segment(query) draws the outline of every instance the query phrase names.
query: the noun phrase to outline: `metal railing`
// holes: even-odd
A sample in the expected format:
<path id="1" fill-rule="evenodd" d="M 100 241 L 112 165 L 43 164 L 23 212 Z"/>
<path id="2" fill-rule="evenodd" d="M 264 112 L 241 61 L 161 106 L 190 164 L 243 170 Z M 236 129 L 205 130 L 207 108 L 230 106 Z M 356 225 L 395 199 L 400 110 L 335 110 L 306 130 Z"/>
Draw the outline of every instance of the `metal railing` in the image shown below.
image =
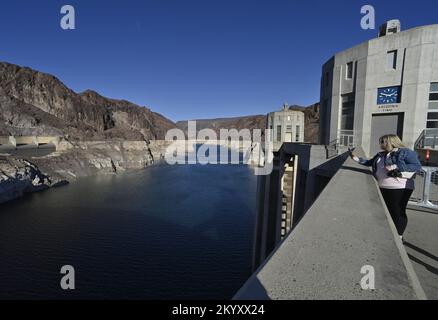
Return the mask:
<path id="1" fill-rule="evenodd" d="M 421 171 L 417 174 L 415 178 L 416 188 L 413 193 L 408 204 L 415 207 L 419 207 L 431 209 L 438 210 L 438 167 L 423 167 Z"/>
<path id="2" fill-rule="evenodd" d="M 415 149 L 423 149 L 428 148 L 435 149 L 438 145 L 438 129 L 425 129 L 425 131 L 424 129 L 417 140 L 416 139 L 415 145 Z"/>
<path id="3" fill-rule="evenodd" d="M 354 131 L 352 130 L 340 130 L 339 133 L 339 140 L 338 145 L 341 146 L 346 147 L 350 147 L 350 148 L 355 146 L 354 143 Z"/>
<path id="4" fill-rule="evenodd" d="M 338 155 L 340 150 L 346 150 L 346 148 L 353 148 L 355 147 L 354 138 L 354 131 L 352 130 L 339 130 L 338 134 L 338 138 L 333 140 L 329 142 L 329 144 L 325 146 L 326 150 L 327 159 L 333 158 L 334 157 Z"/>
<path id="5" fill-rule="evenodd" d="M 326 150 L 326 158 L 329 159 L 330 159 L 338 155 L 339 153 L 338 143 L 338 139 L 337 139 L 330 141 L 328 145 L 325 146 Z"/>

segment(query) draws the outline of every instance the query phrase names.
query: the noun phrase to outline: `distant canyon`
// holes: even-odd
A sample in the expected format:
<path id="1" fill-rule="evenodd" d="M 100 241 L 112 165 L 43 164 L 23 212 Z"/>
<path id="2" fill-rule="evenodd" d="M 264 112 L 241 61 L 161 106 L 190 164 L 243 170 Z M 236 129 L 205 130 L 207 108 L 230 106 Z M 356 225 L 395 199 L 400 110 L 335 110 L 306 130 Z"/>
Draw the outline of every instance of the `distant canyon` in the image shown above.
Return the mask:
<path id="1" fill-rule="evenodd" d="M 44 156 L 23 157 L 8 153 L 7 148 L 0 144 L 0 203 L 14 199 L 28 192 L 33 192 L 64 184 L 79 177 L 101 174 L 110 174 L 132 169 L 140 169 L 148 167 L 161 158 L 168 144 L 164 139 L 167 131 L 176 128 L 187 131 L 187 121 L 174 122 L 145 106 L 140 106 L 129 101 L 107 98 L 92 90 L 79 93 L 74 92 L 53 75 L 37 71 L 30 68 L 3 62 L 0 65 L 0 136 L 57 136 L 61 139 L 56 151 Z M 198 131 L 208 127 L 218 133 L 220 129 L 265 129 L 266 115 L 250 115 L 233 118 L 205 119 L 196 119 Z M 305 115 L 305 142 L 317 144 L 319 123 L 319 103 L 308 107 L 292 106 L 291 109 L 303 111 Z"/>

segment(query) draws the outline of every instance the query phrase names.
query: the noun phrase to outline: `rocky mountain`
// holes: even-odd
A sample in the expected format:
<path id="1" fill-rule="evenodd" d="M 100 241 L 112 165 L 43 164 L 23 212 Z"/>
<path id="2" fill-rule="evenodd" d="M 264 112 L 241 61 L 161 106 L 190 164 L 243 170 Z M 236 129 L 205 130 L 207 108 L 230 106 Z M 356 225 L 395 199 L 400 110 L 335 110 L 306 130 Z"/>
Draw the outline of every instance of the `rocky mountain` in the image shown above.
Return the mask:
<path id="1" fill-rule="evenodd" d="M 79 94 L 70 89 L 54 76 L 27 68 L 7 63 L 0 63 L 0 136 L 53 136 L 60 137 L 56 150 L 45 156 L 38 156 L 38 152 L 28 151 L 25 156 L 13 147 L 0 145 L 0 203 L 20 197 L 25 193 L 39 191 L 60 185 L 78 177 L 106 173 L 115 173 L 129 169 L 139 169 L 149 166 L 157 159 L 161 158 L 167 144 L 159 140 L 165 138 L 166 131 L 177 126 L 163 116 L 148 109 L 124 100 L 109 99 L 89 90 Z"/>
<path id="2" fill-rule="evenodd" d="M 266 115 L 250 115 L 252 116 L 247 116 L 231 118 L 205 119 L 196 120 L 197 131 L 208 128 L 214 130 L 219 138 L 220 129 L 235 129 L 240 130 L 245 128 L 250 130 L 257 129 L 265 130 L 266 124 Z M 305 116 L 305 142 L 316 144 L 319 142 L 319 103 L 317 103 L 308 107 L 300 106 L 296 105 L 290 106 L 290 109 L 304 112 Z M 180 121 L 176 123 L 177 127 L 186 132 L 188 128 L 188 121 Z"/>
<path id="3" fill-rule="evenodd" d="M 187 121 L 180 121 L 176 124 L 163 116 L 148 109 L 125 100 L 119 100 L 107 98 L 92 90 L 88 90 L 79 94 L 70 89 L 54 76 L 27 68 L 3 62 L 0 66 L 0 135 L 48 135 L 65 136 L 72 140 L 85 141 L 108 140 L 140 141 L 163 140 L 168 129 L 177 127 L 187 132 Z M 218 135 L 221 128 L 240 130 L 244 128 L 251 129 L 265 129 L 266 115 L 252 115 L 241 117 L 197 120 L 197 131 L 207 128 L 213 129 Z M 309 107 L 291 106 L 291 109 L 305 112 L 305 141 L 311 143 L 318 143 L 319 119 L 319 104 L 315 104 Z"/>
<path id="4" fill-rule="evenodd" d="M 66 86 L 54 76 L 27 68 L 3 62 L 0 67 L 0 133 L 45 135 L 62 134 L 74 140 L 103 140 L 112 139 L 135 140 L 148 140 L 163 139 L 167 130 L 176 126 L 173 122 L 145 107 L 141 107 L 128 101 L 111 99 L 104 97 L 93 91 L 88 91 L 78 94 Z"/>
<path id="5" fill-rule="evenodd" d="M 0 63 L 0 136 L 53 136 L 60 137 L 55 150 L 44 156 L 33 155 L 24 157 L 16 150 L 0 144 L 0 203 L 19 197 L 25 193 L 38 191 L 64 184 L 69 180 L 79 177 L 105 173 L 115 173 L 129 169 L 140 169 L 151 165 L 154 161 L 162 158 L 169 143 L 163 140 L 167 131 L 178 126 L 181 130 L 187 131 L 187 121 L 175 123 L 157 113 L 128 101 L 107 98 L 94 91 L 89 90 L 82 93 L 77 93 L 70 89 L 54 76 L 27 68 L 7 63 Z M 201 120 L 197 120 L 197 129 L 211 128 L 219 135 L 220 129 L 265 129 L 266 115 L 255 115 L 242 117 Z M 306 142 L 316 143 L 318 138 L 319 104 L 308 107 L 293 106 L 292 109 L 303 111 L 306 115 Z"/>
<path id="6" fill-rule="evenodd" d="M 295 110 L 304 112 L 305 116 L 305 139 L 304 137 L 306 143 L 319 144 L 319 133 L 320 111 L 320 105 L 321 104 L 317 103 L 307 107 L 299 106 L 295 105 L 290 107 L 291 110 Z"/>
<path id="7" fill-rule="evenodd" d="M 214 130 L 219 138 L 220 135 L 220 129 L 235 129 L 240 130 L 245 128 L 251 130 L 256 129 L 260 129 L 264 130 L 266 125 L 266 116 L 262 115 L 251 115 L 253 116 L 248 116 L 229 118 L 205 119 L 200 119 L 196 120 L 196 127 L 197 131 L 208 128 Z M 188 121 L 180 121 L 176 123 L 177 127 L 186 132 L 188 128 Z"/>

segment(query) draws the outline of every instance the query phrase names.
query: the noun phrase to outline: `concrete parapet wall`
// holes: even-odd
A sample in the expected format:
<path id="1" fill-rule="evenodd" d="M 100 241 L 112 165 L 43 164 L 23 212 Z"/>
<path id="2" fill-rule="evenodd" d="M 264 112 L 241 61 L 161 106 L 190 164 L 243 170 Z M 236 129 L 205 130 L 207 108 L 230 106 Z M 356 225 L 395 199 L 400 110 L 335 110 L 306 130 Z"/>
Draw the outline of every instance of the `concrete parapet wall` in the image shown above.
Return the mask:
<path id="1" fill-rule="evenodd" d="M 348 158 L 297 226 L 278 246 L 237 293 L 234 298 L 238 300 L 295 299 L 424 299 L 425 295 L 420 285 L 381 196 L 376 183 L 368 168 L 359 165 Z M 364 290 L 359 283 L 364 276 L 361 272 L 363 266 L 372 266 L 375 272 L 375 290 Z"/>
<path id="2" fill-rule="evenodd" d="M 12 146 L 15 147 L 16 145 L 15 138 L 12 136 L 2 136 L 4 137 L 0 137 L 0 146 L 8 147 Z"/>
<path id="3" fill-rule="evenodd" d="M 16 146 L 18 147 L 26 145 L 33 145 L 38 146 L 37 137 L 35 136 L 16 136 L 15 138 L 16 142 Z"/>
<path id="4" fill-rule="evenodd" d="M 17 148 L 24 147 L 34 147 L 36 148 L 43 145 L 54 145 L 57 149 L 62 139 L 61 137 L 51 136 L 0 136 L 0 146 Z"/>
<path id="5" fill-rule="evenodd" d="M 9 137 L 9 139 L 12 143 L 13 144 L 17 146 L 20 145 L 40 145 L 49 144 L 58 145 L 60 140 L 60 137 L 49 137 L 29 136 L 13 136 Z"/>
<path id="6" fill-rule="evenodd" d="M 37 144 L 40 145 L 44 145 L 51 144 L 56 146 L 57 148 L 59 144 L 61 139 L 60 137 L 53 137 L 49 136 L 45 137 L 37 136 L 36 139 Z"/>

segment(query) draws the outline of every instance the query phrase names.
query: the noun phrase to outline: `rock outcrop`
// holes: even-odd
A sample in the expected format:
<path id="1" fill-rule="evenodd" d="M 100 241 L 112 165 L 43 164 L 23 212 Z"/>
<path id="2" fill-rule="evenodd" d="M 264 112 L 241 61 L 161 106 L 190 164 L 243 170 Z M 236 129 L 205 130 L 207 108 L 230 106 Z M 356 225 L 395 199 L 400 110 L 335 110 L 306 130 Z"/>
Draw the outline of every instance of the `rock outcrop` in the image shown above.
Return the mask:
<path id="1" fill-rule="evenodd" d="M 71 179 L 98 174 L 111 174 L 121 172 L 130 169 L 142 169 L 154 164 L 154 159 L 148 143 L 144 141 L 89 141 L 87 142 L 79 142 L 66 151 L 58 151 L 44 157 L 37 158 L 33 158 L 32 162 L 42 170 L 48 172 L 52 172 L 67 179 Z"/>
<path id="2" fill-rule="evenodd" d="M 52 187 L 56 187 L 68 183 L 67 181 L 55 175 L 51 176 L 40 171 L 40 169 L 34 164 L 28 161 L 11 157 L 0 157 L 0 203 L 6 202 L 23 196 L 25 193 L 41 191 Z"/>

